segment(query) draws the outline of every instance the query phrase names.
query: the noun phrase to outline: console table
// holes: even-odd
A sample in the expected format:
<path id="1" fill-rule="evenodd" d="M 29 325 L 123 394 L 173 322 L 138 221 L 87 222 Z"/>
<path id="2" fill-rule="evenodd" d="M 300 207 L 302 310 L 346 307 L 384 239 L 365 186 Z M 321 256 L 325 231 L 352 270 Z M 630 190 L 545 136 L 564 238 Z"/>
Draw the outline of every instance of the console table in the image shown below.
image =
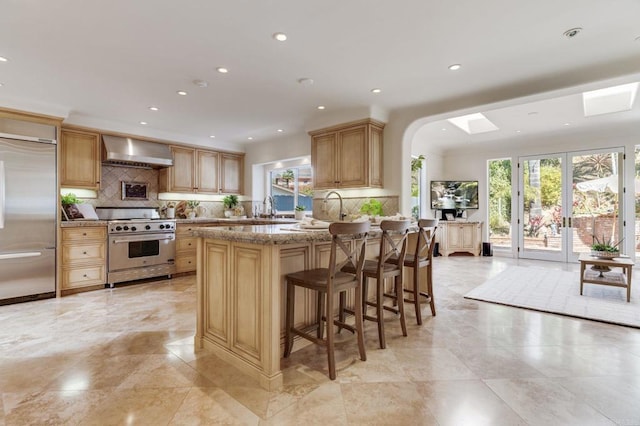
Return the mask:
<path id="1" fill-rule="evenodd" d="M 589 283 L 612 286 L 627 288 L 627 302 L 630 302 L 632 275 L 632 269 L 634 262 L 628 258 L 619 258 L 605 259 L 593 257 L 588 253 L 581 253 L 579 257 L 580 265 L 580 295 L 582 295 L 584 283 Z M 601 267 L 616 268 L 621 268 L 622 272 L 606 272 L 606 276 L 602 271 L 600 273 L 585 269 L 589 265 L 593 265 Z"/>
<path id="2" fill-rule="evenodd" d="M 436 233 L 436 239 L 439 244 L 439 251 L 444 257 L 456 252 L 466 252 L 478 257 L 481 252 L 481 244 L 482 222 L 458 221 L 443 221 L 439 221 Z"/>

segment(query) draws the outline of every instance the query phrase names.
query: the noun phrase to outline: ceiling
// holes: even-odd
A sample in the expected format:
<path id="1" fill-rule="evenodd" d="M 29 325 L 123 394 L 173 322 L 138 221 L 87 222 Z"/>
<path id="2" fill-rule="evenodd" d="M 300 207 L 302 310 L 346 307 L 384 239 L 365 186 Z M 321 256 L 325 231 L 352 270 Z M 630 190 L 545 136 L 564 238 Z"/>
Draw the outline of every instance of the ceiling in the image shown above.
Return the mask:
<path id="1" fill-rule="evenodd" d="M 354 0 L 186 1 L 150 0 L 94 2 L 83 0 L 4 0 L 0 5 L 0 55 L 9 61 L 0 63 L 0 106 L 66 117 L 68 123 L 189 143 L 218 146 L 257 143 L 307 131 L 309 124 L 324 116 L 367 107 L 391 113 L 409 106 L 444 104 L 490 91 L 504 94 L 507 88 L 546 82 L 563 88 L 589 79 L 598 80 L 640 72 L 640 3 L 636 0 L 541 0 L 533 2 L 459 0 L 454 2 L 427 0 Z M 547 128 L 570 99 L 562 99 L 496 112 L 490 119 L 509 122 L 509 130 L 536 131 Z M 570 39 L 562 33 L 577 26 L 584 30 Z M 278 31 L 287 34 L 288 40 L 280 43 L 271 36 Z M 449 71 L 449 65 L 462 64 L 461 70 Z M 313 79 L 313 84 L 298 83 L 302 78 Z M 207 88 L 194 84 L 196 80 L 207 82 Z M 225 75 L 215 70 L 219 67 L 229 68 Z M 534 121 L 526 112 L 538 111 Z M 464 139 L 451 140 L 446 143 L 465 143 Z"/>

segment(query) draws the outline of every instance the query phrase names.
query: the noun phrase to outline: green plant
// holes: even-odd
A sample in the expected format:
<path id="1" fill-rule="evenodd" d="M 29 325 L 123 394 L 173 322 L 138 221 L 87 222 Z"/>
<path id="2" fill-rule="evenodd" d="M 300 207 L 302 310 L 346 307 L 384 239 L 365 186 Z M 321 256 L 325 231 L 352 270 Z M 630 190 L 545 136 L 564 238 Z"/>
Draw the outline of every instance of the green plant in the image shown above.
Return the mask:
<path id="1" fill-rule="evenodd" d="M 194 209 L 199 206 L 200 202 L 196 200 L 189 200 L 187 201 L 187 205 L 190 209 Z"/>
<path id="2" fill-rule="evenodd" d="M 169 208 L 175 208 L 176 206 L 176 202 L 172 201 L 168 201 L 170 202 L 167 202 L 166 207 Z"/>
<path id="3" fill-rule="evenodd" d="M 289 169 L 285 171 L 284 171 L 281 176 L 283 180 L 287 181 L 287 182 L 294 179 L 294 174 L 293 170 Z"/>
<path id="4" fill-rule="evenodd" d="M 605 240 L 604 234 L 601 241 L 594 234 L 593 236 L 594 243 L 592 243 L 591 248 L 593 251 L 597 251 L 613 253 L 620 251 L 619 246 L 622 242 L 624 238 L 619 241 L 614 245 L 611 239 Z"/>
<path id="5" fill-rule="evenodd" d="M 362 205 L 359 212 L 373 216 L 380 216 L 383 214 L 383 210 L 382 203 L 374 199 L 370 199 Z"/>
<path id="6" fill-rule="evenodd" d="M 226 209 L 231 209 L 237 206 L 238 204 L 238 199 L 237 195 L 231 194 L 232 195 L 228 195 L 223 198 L 223 204 Z"/>
<path id="7" fill-rule="evenodd" d="M 82 202 L 74 193 L 67 193 L 69 194 L 61 195 L 60 200 L 61 198 L 61 204 L 63 205 L 78 204 Z"/>
<path id="8" fill-rule="evenodd" d="M 295 211 L 305 211 L 306 209 L 306 207 L 302 205 L 296 205 L 295 207 Z"/>

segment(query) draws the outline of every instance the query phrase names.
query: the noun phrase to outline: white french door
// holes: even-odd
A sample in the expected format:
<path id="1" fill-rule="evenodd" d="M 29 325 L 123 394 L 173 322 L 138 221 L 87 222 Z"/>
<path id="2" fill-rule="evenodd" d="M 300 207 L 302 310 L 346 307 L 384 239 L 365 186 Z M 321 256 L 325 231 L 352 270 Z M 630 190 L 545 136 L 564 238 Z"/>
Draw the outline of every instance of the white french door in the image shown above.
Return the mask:
<path id="1" fill-rule="evenodd" d="M 623 189 L 622 180 L 623 148 L 607 149 L 520 157 L 518 163 L 518 257 L 523 258 L 569 262 L 576 261 L 580 253 L 589 251 L 595 237 L 618 243 L 622 234 L 623 219 L 620 215 Z"/>

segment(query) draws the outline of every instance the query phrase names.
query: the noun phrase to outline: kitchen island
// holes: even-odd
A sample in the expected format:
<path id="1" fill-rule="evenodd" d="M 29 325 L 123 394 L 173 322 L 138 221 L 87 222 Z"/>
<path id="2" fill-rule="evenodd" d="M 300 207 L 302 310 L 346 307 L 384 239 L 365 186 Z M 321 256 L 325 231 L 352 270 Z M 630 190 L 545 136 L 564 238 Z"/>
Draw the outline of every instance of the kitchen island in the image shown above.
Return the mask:
<path id="1" fill-rule="evenodd" d="M 285 275 L 296 271 L 326 266 L 329 260 L 331 240 L 328 230 L 303 230 L 292 224 L 273 224 L 269 225 L 194 227 L 192 233 L 197 239 L 197 324 L 195 340 L 195 348 L 206 349 L 258 380 L 263 387 L 270 390 L 282 387 L 282 373 L 280 367 L 284 338 Z M 316 301 L 313 291 L 296 291 L 295 327 L 303 327 L 316 323 Z M 367 246 L 367 258 L 375 258 L 378 253 L 380 230 L 375 226 L 369 234 Z M 347 304 L 353 304 L 352 295 L 348 295 Z M 371 297 L 376 289 L 369 288 Z"/>

